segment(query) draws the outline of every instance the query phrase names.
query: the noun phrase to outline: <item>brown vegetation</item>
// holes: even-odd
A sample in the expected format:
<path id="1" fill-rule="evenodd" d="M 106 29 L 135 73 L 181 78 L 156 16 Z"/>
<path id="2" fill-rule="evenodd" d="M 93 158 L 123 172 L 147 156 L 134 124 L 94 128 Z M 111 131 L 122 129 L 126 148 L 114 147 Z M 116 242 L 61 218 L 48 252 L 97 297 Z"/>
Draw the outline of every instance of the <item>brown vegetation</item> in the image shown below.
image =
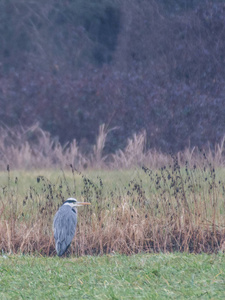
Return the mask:
<path id="1" fill-rule="evenodd" d="M 73 180 L 72 184 L 68 182 L 64 173 L 53 182 L 42 176 L 37 176 L 37 184 L 32 184 L 23 196 L 18 192 L 21 188 L 19 184 L 20 178 L 12 179 L 8 166 L 8 183 L 2 187 L 0 206 L 0 249 L 5 252 L 38 253 L 45 255 L 55 255 L 52 228 L 52 220 L 57 209 L 68 196 L 72 195 L 93 203 L 89 208 L 80 208 L 78 225 L 75 239 L 72 243 L 71 252 L 80 255 L 109 253 L 116 252 L 130 254 L 145 251 L 150 252 L 185 251 L 198 253 L 203 252 L 216 252 L 223 248 L 225 237 L 224 203 L 225 183 L 223 173 L 219 168 L 224 162 L 222 154 L 223 144 L 217 146 L 215 154 L 194 150 L 180 153 L 175 157 L 171 157 L 155 152 L 144 152 L 145 133 L 141 133 L 128 142 L 127 150 L 118 152 L 118 156 L 113 158 L 116 166 L 133 167 L 139 153 L 144 161 L 138 161 L 139 165 L 144 162 L 150 164 L 151 168 L 144 166 L 132 180 L 128 177 L 126 183 L 118 188 L 104 183 L 104 178 L 98 177 L 93 181 L 78 171 L 71 165 Z M 91 160 L 85 157 L 85 162 L 93 165 L 93 155 Z M 77 180 L 78 176 L 82 182 L 78 192 Z M 100 163 L 101 167 L 107 165 L 104 157 Z M 100 150 L 94 154 L 101 153 L 101 146 Z M 103 128 L 99 131 L 103 134 Z M 216 170 L 213 164 L 217 165 Z M 109 165 L 113 167 L 113 162 Z"/>
<path id="2" fill-rule="evenodd" d="M 80 196 L 93 202 L 91 208 L 81 211 L 76 236 L 72 249 L 76 254 L 90 254 L 119 252 L 128 254 L 143 251 L 178 251 L 209 252 L 218 251 L 225 239 L 224 225 L 224 180 L 215 174 L 225 165 L 224 152 L 224 130 L 225 126 L 224 93 L 225 7 L 223 1 L 190 1 L 176 0 L 176 5 L 171 6 L 167 1 L 142 0 L 106 1 L 32 1 L 3 0 L 0 4 L 0 30 L 1 36 L 0 59 L 0 117 L 2 126 L 0 130 L 0 169 L 5 170 L 8 165 L 8 184 L 1 187 L 0 210 L 0 250 L 10 252 L 36 252 L 49 255 L 55 253 L 51 227 L 53 216 L 59 204 L 71 193 L 64 176 L 56 182 L 50 182 L 43 176 L 38 177 L 40 190 L 32 184 L 24 197 L 18 193 L 18 179 L 12 180 L 9 169 L 37 169 L 72 168 L 72 173 L 82 177 L 83 189 Z M 119 191 L 103 186 L 101 178 L 97 184 L 78 172 L 88 169 L 129 169 L 143 166 L 143 175 L 149 179 L 147 187 L 142 185 L 142 176 L 131 181 Z"/>
<path id="3" fill-rule="evenodd" d="M 70 168 L 70 164 L 77 170 L 81 171 L 87 168 L 102 169 L 127 169 L 143 165 L 155 169 L 172 163 L 172 159 L 170 155 L 161 152 L 154 149 L 147 149 L 147 135 L 145 130 L 138 134 L 134 134 L 133 137 L 128 139 L 124 150 L 120 149 L 113 153 L 105 154 L 105 150 L 107 135 L 113 130 L 118 130 L 115 128 L 108 130 L 104 124 L 100 126 L 98 135 L 96 140 L 96 144 L 91 148 L 89 152 L 84 152 L 75 139 L 70 143 L 63 145 L 55 138 L 51 137 L 50 133 L 43 131 L 37 124 L 28 128 L 20 127 L 11 128 L 3 127 L 0 128 L 0 170 L 5 170 L 7 165 L 12 169 L 22 169 L 26 170 L 33 169 Z M 186 148 L 184 151 L 178 152 L 177 156 L 180 164 L 183 165 L 188 162 L 190 166 L 196 165 L 201 166 L 204 161 L 201 150 L 196 147 L 191 148 Z M 210 163 L 216 167 L 224 166 L 225 162 L 224 155 L 224 148 L 225 136 L 220 143 L 216 144 L 213 151 L 209 145 L 204 150 L 207 154 L 207 158 Z"/>

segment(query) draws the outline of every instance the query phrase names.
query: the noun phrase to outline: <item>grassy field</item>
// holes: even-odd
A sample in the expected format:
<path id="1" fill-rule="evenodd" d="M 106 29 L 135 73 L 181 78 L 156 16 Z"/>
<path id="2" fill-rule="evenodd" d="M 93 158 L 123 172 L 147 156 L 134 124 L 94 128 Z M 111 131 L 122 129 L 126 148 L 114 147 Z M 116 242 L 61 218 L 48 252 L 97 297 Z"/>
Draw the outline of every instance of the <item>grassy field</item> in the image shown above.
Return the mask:
<path id="1" fill-rule="evenodd" d="M 223 168 L 184 166 L 180 167 L 175 161 L 173 166 L 155 170 L 137 168 L 130 170 L 115 171 L 111 170 L 87 171 L 80 173 L 73 171 L 47 170 L 0 172 L 0 248 L 2 252 L 0 259 L 0 299 L 177 299 L 225 299 L 225 256 L 223 252 L 225 248 L 225 179 L 225 172 Z M 89 208 L 80 208 L 78 214 L 78 224 L 75 237 L 71 245 L 69 258 L 56 258 L 52 228 L 53 217 L 59 205 L 69 196 L 74 196 L 78 199 L 92 202 Z M 107 255 L 95 256 L 99 254 Z"/>
<path id="2" fill-rule="evenodd" d="M 97 299 L 102 300 L 107 299 L 135 299 L 225 299 L 225 258 L 224 254 L 212 255 L 203 254 L 199 255 L 174 253 L 175 254 L 142 254 L 130 256 L 116 255 L 109 255 L 97 257 L 93 256 L 67 258 L 61 259 L 57 257 L 13 256 L 4 256 L 0 257 L 0 297 L 2 300 L 7 299 Z"/>
<path id="3" fill-rule="evenodd" d="M 76 235 L 71 245 L 71 253 L 76 255 L 109 254 L 113 252 L 124 254 L 131 254 L 143 252 L 172 252 L 181 251 L 198 253 L 205 252 L 210 253 L 217 252 L 223 249 L 225 245 L 225 201 L 225 170 L 221 168 L 214 169 L 210 164 L 200 167 L 184 165 L 180 167 L 176 160 L 173 165 L 154 170 L 143 168 L 117 171 L 113 170 L 87 171 L 80 173 L 73 170 L 63 171 L 59 170 L 11 171 L 0 173 L 0 249 L 7 253 L 39 253 L 43 255 L 55 255 L 54 241 L 52 230 L 52 223 L 54 215 L 65 199 L 72 196 L 80 200 L 91 202 L 91 206 L 79 209 Z"/>

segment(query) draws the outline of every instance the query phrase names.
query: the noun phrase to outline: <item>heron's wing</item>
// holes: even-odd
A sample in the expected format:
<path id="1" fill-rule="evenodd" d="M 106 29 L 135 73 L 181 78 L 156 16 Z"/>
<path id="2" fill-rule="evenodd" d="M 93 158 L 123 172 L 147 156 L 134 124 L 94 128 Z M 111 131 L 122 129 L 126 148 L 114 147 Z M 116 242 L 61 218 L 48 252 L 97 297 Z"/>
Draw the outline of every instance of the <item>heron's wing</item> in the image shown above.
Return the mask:
<path id="1" fill-rule="evenodd" d="M 56 244 L 56 249 L 57 253 L 59 256 L 63 255 L 69 246 L 74 236 L 77 222 L 77 216 L 75 212 L 69 207 L 65 206 L 66 207 L 61 207 L 56 214 L 54 220 L 53 224 L 54 230 L 54 236 Z"/>

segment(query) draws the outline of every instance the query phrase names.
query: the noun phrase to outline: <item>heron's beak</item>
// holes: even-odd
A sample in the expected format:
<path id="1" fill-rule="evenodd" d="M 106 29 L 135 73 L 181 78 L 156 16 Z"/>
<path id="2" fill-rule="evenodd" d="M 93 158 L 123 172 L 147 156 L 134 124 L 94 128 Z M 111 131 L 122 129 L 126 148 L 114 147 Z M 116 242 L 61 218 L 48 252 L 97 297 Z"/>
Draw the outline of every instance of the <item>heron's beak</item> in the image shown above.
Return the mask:
<path id="1" fill-rule="evenodd" d="M 76 202 L 75 206 L 82 206 L 87 205 L 91 205 L 91 203 L 87 202 Z"/>

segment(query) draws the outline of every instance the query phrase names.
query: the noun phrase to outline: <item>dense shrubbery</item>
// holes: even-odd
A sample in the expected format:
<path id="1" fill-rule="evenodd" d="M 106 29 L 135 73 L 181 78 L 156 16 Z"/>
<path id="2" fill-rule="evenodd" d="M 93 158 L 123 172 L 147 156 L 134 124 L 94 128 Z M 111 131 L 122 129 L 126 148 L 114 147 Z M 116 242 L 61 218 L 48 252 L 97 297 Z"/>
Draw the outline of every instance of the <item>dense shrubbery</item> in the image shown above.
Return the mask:
<path id="1" fill-rule="evenodd" d="M 224 1 L 176 1 L 174 7 L 168 6 L 168 2 L 162 0 L 158 2 L 146 0 L 118 1 L 72 1 L 57 2 L 53 1 L 33 3 L 25 1 L 5 0 L 0 3 L 0 31 L 1 35 L 0 56 L 0 117 L 2 122 L 10 126 L 20 124 L 29 125 L 36 121 L 53 135 L 58 136 L 61 142 L 75 139 L 84 146 L 94 144 L 100 123 L 105 123 L 109 128 L 117 126 L 117 130 L 110 131 L 105 151 L 111 152 L 126 145 L 126 140 L 136 132 L 146 129 L 148 141 L 147 147 L 154 147 L 166 151 L 176 152 L 190 145 L 204 146 L 209 140 L 212 145 L 219 141 L 224 134 L 225 122 L 224 93 L 225 58 L 224 54 L 225 28 L 225 8 Z"/>

